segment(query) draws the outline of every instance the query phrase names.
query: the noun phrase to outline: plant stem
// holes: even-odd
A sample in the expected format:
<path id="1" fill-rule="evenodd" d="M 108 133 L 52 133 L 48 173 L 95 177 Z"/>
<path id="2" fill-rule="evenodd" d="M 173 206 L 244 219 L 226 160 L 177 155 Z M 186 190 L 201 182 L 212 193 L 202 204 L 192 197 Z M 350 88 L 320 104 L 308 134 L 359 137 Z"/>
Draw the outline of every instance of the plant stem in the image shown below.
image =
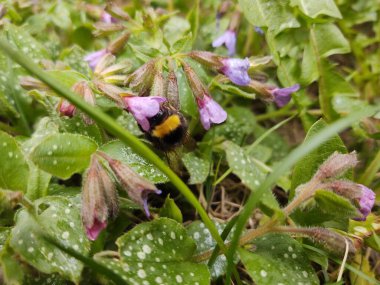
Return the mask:
<path id="1" fill-rule="evenodd" d="M 194 195 L 184 182 L 169 168 L 164 161 L 143 143 L 109 116 L 100 110 L 88 104 L 79 96 L 69 90 L 63 85 L 40 68 L 22 53 L 14 49 L 8 42 L 1 38 L 0 41 L 0 48 L 13 60 L 19 64 L 36 77 L 45 83 L 54 91 L 61 96 L 69 101 L 92 118 L 96 122 L 110 133 L 114 135 L 127 145 L 131 147 L 135 152 L 146 159 L 153 164 L 165 174 L 173 184 L 198 212 L 205 225 L 209 230 L 211 234 L 219 246 L 223 249 L 225 249 L 223 241 L 219 235 L 216 227 L 209 217 L 207 213 Z"/>

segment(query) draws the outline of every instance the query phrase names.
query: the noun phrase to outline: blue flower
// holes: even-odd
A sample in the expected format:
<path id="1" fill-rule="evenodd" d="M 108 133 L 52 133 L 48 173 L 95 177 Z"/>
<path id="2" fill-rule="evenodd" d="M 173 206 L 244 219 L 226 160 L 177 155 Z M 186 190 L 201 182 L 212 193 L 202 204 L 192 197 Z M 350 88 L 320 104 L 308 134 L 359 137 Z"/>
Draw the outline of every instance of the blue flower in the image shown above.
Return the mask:
<path id="1" fill-rule="evenodd" d="M 235 54 L 236 48 L 236 32 L 232 30 L 226 30 L 222 35 L 213 41 L 212 46 L 215 47 L 213 48 L 222 46 L 224 43 L 226 47 L 227 47 L 229 56 L 233 56 Z"/>
<path id="2" fill-rule="evenodd" d="M 232 82 L 238 85 L 244 86 L 249 84 L 251 80 L 248 74 L 248 70 L 250 66 L 250 62 L 249 62 L 248 58 L 244 59 L 230 58 L 224 58 L 226 59 L 222 59 L 223 66 L 220 70 L 223 74 L 227 76 Z"/>

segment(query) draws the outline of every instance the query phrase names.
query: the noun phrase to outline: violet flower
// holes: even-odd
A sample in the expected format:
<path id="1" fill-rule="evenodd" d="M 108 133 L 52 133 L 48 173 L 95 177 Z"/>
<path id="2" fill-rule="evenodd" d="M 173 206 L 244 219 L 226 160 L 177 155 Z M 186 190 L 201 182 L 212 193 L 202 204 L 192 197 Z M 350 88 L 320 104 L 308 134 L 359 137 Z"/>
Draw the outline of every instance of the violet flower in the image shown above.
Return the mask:
<path id="1" fill-rule="evenodd" d="M 166 98 L 158 96 L 145 97 L 133 96 L 127 96 L 122 98 L 125 105 L 125 109 L 129 111 L 134 117 L 138 123 L 144 131 L 148 131 L 150 128 L 150 124 L 148 119 L 155 116 L 160 110 L 160 104 L 166 101 Z"/>
<path id="2" fill-rule="evenodd" d="M 299 90 L 300 86 L 299 84 L 298 84 L 293 85 L 293 86 L 285 88 L 275 88 L 270 90 L 270 92 L 274 97 L 274 101 L 278 107 L 282 107 L 289 103 L 289 102 L 291 99 L 291 94 Z"/>
<path id="3" fill-rule="evenodd" d="M 359 184 L 359 186 L 361 190 L 361 195 L 358 202 L 359 206 L 359 211 L 361 212 L 362 216 L 363 217 L 358 217 L 354 219 L 360 221 L 365 221 L 367 216 L 371 213 L 371 210 L 374 205 L 375 201 L 375 193 L 370 189 L 363 185 Z"/>
<path id="4" fill-rule="evenodd" d="M 223 68 L 220 68 L 220 72 L 221 72 L 225 75 L 234 83 L 238 85 L 244 86 L 249 84 L 251 80 L 248 74 L 248 70 L 250 66 L 250 62 L 249 62 L 248 58 L 243 59 L 233 58 L 227 58 L 220 60 L 223 64 Z"/>
<path id="5" fill-rule="evenodd" d="M 215 47 L 213 48 L 222 46 L 224 43 L 226 47 L 227 47 L 229 56 L 233 56 L 235 54 L 236 48 L 236 32 L 233 30 L 226 30 L 222 35 L 213 41 L 212 46 Z"/>
<path id="6" fill-rule="evenodd" d="M 94 70 L 97 65 L 103 56 L 104 56 L 110 52 L 106 49 L 101 49 L 101 50 L 93 52 L 84 57 L 84 60 L 87 61 L 91 69 Z"/>
<path id="7" fill-rule="evenodd" d="M 198 97 L 196 99 L 198 107 L 199 107 L 200 119 L 204 129 L 208 130 L 211 126 L 212 122 L 214 124 L 219 124 L 223 122 L 227 119 L 227 114 L 225 110 L 215 101 L 210 97 L 210 96 L 206 95 L 202 98 Z"/>
<path id="8" fill-rule="evenodd" d="M 112 15 L 108 13 L 104 11 L 103 11 L 100 17 L 100 19 L 102 22 L 111 24 L 112 23 L 117 23 L 118 21 L 117 19 L 111 16 Z"/>

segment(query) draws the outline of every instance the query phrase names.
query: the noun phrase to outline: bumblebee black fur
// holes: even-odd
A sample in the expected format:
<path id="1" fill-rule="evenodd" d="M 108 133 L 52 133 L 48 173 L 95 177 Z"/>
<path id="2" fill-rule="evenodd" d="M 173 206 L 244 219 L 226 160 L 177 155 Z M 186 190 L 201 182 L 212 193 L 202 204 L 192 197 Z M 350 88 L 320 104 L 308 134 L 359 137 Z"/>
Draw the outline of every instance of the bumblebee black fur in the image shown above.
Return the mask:
<path id="1" fill-rule="evenodd" d="M 186 120 L 182 114 L 177 110 L 171 106 L 164 104 L 161 108 L 158 114 L 153 117 L 148 119 L 150 124 L 150 129 L 146 132 L 145 132 L 147 139 L 151 141 L 158 149 L 165 151 L 169 151 L 174 149 L 182 144 L 187 135 L 187 124 Z"/>

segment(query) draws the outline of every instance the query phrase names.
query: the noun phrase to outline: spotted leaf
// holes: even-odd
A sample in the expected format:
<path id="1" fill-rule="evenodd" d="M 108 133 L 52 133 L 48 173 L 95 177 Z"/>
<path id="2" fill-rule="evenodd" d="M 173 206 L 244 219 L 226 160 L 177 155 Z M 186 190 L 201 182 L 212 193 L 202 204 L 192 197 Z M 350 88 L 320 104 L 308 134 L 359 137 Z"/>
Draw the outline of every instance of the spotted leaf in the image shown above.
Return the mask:
<path id="1" fill-rule="evenodd" d="M 78 206 L 74 201 L 66 198 L 50 196 L 35 201 L 35 208 L 38 213 L 33 217 L 27 210 L 23 209 L 17 214 L 15 227 L 11 231 L 10 246 L 28 263 L 42 272 L 48 274 L 57 273 L 75 282 L 79 280 L 83 268 L 83 264 L 60 250 L 44 239 L 42 233 L 47 234 L 54 238 L 64 245 L 72 248 L 82 255 L 88 255 L 90 248 L 90 244 L 84 232 L 80 216 L 80 211 Z"/>
<path id="2" fill-rule="evenodd" d="M 197 245 L 196 254 L 209 250 L 212 250 L 216 245 L 216 243 L 209 231 L 201 221 L 193 222 L 187 229 L 189 237 L 190 235 L 194 239 Z M 219 255 L 216 259 L 213 265 L 210 269 L 211 275 L 213 279 L 214 279 L 225 274 L 227 263 L 226 257 L 223 255 Z M 219 223 L 215 222 L 215 224 L 218 230 L 219 234 L 221 234 L 226 226 L 226 224 Z M 229 241 L 232 233 L 231 231 L 226 240 Z M 204 263 L 207 264 L 207 261 Z"/>
<path id="3" fill-rule="evenodd" d="M 101 147 L 102 152 L 103 151 L 113 158 L 121 161 L 129 165 L 135 171 L 142 176 L 148 179 L 154 183 L 163 183 L 168 181 L 168 179 L 163 173 L 150 163 L 148 162 L 142 157 L 137 154 L 129 147 L 124 144 L 119 140 L 115 140 L 106 144 Z"/>
<path id="4" fill-rule="evenodd" d="M 189 237 L 182 225 L 168 218 L 160 218 L 151 222 L 140 224 L 132 230 L 118 239 L 117 242 L 119 249 L 120 260 L 107 258 L 98 258 L 98 260 L 114 271 L 130 284 L 173 284 L 204 285 L 209 284 L 210 278 L 208 270 L 206 265 L 194 263 L 191 260 L 196 248 L 195 242 Z"/>
<path id="5" fill-rule="evenodd" d="M 27 189 L 29 171 L 29 167 L 19 146 L 14 138 L 5 133 L 0 131 L 0 188 L 10 190 L 21 191 L 25 192 Z"/>
<path id="6" fill-rule="evenodd" d="M 54 134 L 45 138 L 40 144 L 35 147 L 31 154 L 31 159 L 39 168 L 60 178 L 65 179 L 69 178 L 75 173 L 81 172 L 89 165 L 90 157 L 97 149 L 97 144 L 90 138 L 80 135 L 66 133 L 64 134 Z"/>
<path id="7" fill-rule="evenodd" d="M 205 182 L 209 174 L 210 170 L 210 162 L 204 159 L 198 157 L 193 153 L 186 153 L 182 158 L 182 160 L 184 164 L 190 175 L 189 184 L 199 184 Z"/>
<path id="8" fill-rule="evenodd" d="M 300 244 L 289 236 L 284 234 L 269 234 L 252 241 L 255 247 L 254 253 L 244 249 L 239 250 L 240 257 L 247 271 L 253 280 L 258 285 L 273 285 L 271 284 L 288 285 L 300 284 L 307 285 L 316 285 L 320 283 L 309 261 Z"/>

